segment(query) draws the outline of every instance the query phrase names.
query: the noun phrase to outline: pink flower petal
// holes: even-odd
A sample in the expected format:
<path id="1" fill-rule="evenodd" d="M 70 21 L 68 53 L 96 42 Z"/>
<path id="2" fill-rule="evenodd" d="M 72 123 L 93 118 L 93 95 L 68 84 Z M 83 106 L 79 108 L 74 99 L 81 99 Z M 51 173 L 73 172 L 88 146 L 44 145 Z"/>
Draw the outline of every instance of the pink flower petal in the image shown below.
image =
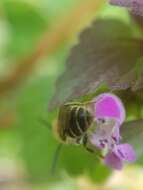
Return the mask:
<path id="1" fill-rule="evenodd" d="M 133 162 L 137 160 L 137 156 L 134 150 L 130 144 L 119 144 L 121 145 L 117 145 L 114 151 L 115 154 L 121 159 L 129 162 Z"/>
<path id="2" fill-rule="evenodd" d="M 100 95 L 95 98 L 95 105 L 94 110 L 95 108 L 95 113 L 94 113 L 96 118 L 103 118 L 105 117 L 114 118 L 118 120 L 121 125 L 125 119 L 125 110 L 123 104 L 120 99 L 116 96 L 110 93 L 104 93 Z"/>
<path id="3" fill-rule="evenodd" d="M 104 160 L 104 163 L 108 166 L 114 169 L 121 170 L 123 168 L 123 164 L 121 159 L 112 152 L 109 152 L 106 156 Z"/>

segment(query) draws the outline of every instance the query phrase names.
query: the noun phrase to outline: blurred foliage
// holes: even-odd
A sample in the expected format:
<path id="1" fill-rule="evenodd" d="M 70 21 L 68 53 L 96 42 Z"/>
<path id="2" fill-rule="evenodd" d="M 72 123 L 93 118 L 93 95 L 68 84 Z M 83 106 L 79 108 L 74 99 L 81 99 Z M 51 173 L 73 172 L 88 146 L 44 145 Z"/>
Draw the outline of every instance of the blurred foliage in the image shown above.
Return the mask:
<path id="1" fill-rule="evenodd" d="M 11 54 L 15 56 L 21 56 L 24 54 L 29 53 L 32 49 L 38 40 L 41 34 L 47 29 L 48 25 L 48 17 L 44 17 L 37 7 L 28 3 L 20 1 L 16 1 L 6 0 L 2 5 L 3 13 L 6 18 L 8 23 L 9 23 L 10 31 L 12 36 L 11 40 L 9 44 L 8 51 Z"/>
<path id="2" fill-rule="evenodd" d="M 50 130 L 41 123 L 41 118 L 44 118 L 52 126 L 53 121 L 56 119 L 56 112 L 48 112 L 48 103 L 50 100 L 55 88 L 55 79 L 62 73 L 68 54 L 69 48 L 68 44 L 64 49 L 61 43 L 61 48 L 52 56 L 50 58 L 45 56 L 40 62 L 24 85 L 19 90 L 14 93 L 14 97 L 10 99 L 1 100 L 0 104 L 6 104 L 5 108 L 13 110 L 12 108 L 16 109 L 17 122 L 13 122 L 11 125 L 11 129 L 1 129 L 1 139 L 11 139 L 5 143 L 0 142 L 1 146 L 5 146 L 6 152 L 9 147 L 18 159 L 22 159 L 27 170 L 30 178 L 34 179 L 35 182 L 59 179 L 65 171 L 71 176 L 86 175 L 90 176 L 93 181 L 102 182 L 109 176 L 110 172 L 107 167 L 103 166 L 97 159 L 95 155 L 90 154 L 81 147 L 70 146 L 68 145 L 63 147 L 57 164 L 56 174 L 53 178 L 49 173 L 53 158 L 54 153 L 58 143 L 53 135 L 52 130 Z M 11 60 L 25 56 L 31 52 L 44 32 L 48 30 L 52 24 L 56 22 L 61 14 L 68 13 L 71 8 L 77 5 L 78 0 L 39 0 L 35 1 L 13 0 L 0 0 L 0 7 L 1 12 L 0 16 L 0 20 L 6 22 L 9 39 L 5 46 L 3 46 L 4 51 L 2 55 L 9 59 L 5 63 L 4 67 L 8 69 L 7 65 L 11 64 Z M 103 13 L 99 14 L 99 17 L 109 17 L 110 7 L 103 7 Z M 127 13 L 123 10 L 125 17 L 122 15 L 122 20 L 129 20 Z M 112 15 L 116 15 L 119 18 L 122 11 L 118 10 Z M 0 68 L 3 64 L 2 60 L 0 62 Z M 4 35 L 0 37 L 4 39 Z"/>

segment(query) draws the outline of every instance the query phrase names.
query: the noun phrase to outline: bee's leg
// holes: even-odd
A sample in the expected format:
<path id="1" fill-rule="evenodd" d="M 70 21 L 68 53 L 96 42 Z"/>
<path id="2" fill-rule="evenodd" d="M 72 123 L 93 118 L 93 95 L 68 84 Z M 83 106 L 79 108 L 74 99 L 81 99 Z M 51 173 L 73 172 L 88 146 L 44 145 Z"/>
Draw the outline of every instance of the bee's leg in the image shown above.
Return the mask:
<path id="1" fill-rule="evenodd" d="M 83 138 L 83 139 L 82 143 L 84 147 L 85 147 L 88 152 L 92 153 L 96 153 L 96 151 L 95 150 L 88 147 L 88 141 L 89 143 L 88 139 L 88 135 L 86 133 Z M 100 153 L 98 151 L 96 155 L 99 157 L 97 158 L 104 159 L 104 156 Z"/>
<path id="2" fill-rule="evenodd" d="M 88 144 L 88 135 L 86 133 L 83 138 L 82 145 L 83 143 L 83 145 L 86 149 L 88 151 L 92 153 L 95 152 L 87 146 Z"/>
<path id="3" fill-rule="evenodd" d="M 80 137 L 76 139 L 76 142 L 78 145 L 82 144 L 82 138 Z"/>
<path id="4" fill-rule="evenodd" d="M 88 141 L 88 137 L 86 133 L 83 138 L 83 146 L 86 147 Z"/>

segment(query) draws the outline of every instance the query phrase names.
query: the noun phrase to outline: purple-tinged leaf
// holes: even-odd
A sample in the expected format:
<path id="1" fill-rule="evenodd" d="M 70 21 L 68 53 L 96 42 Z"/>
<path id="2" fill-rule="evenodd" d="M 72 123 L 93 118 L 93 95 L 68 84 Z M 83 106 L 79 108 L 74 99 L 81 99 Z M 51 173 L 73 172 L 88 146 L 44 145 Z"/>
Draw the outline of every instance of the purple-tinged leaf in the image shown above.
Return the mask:
<path id="1" fill-rule="evenodd" d="M 140 60 L 143 54 L 143 44 L 141 40 L 137 40 L 135 39 L 131 29 L 129 26 L 117 20 L 109 20 L 97 20 L 92 26 L 81 33 L 80 37 L 79 44 L 74 47 L 73 48 L 67 61 L 65 72 L 57 79 L 55 93 L 50 103 L 49 108 L 52 109 L 62 104 L 67 101 L 72 100 L 90 93 L 95 93 L 95 92 L 101 84 L 107 84 L 110 90 L 115 90 L 131 88 L 133 91 L 134 87 L 137 90 L 136 84 L 138 84 L 138 88 L 142 89 L 143 85 L 141 74 L 138 70 L 138 60 Z"/>
<path id="2" fill-rule="evenodd" d="M 128 10 L 130 10 L 133 14 L 138 15 L 139 15 L 143 16 L 143 0 L 109 0 L 109 3 L 112 5 L 124 7 L 128 8 Z"/>
<path id="3" fill-rule="evenodd" d="M 131 122 L 125 122 L 121 127 L 121 132 L 122 140 L 123 142 L 131 144 L 136 152 L 138 157 L 142 155 L 143 155 L 143 142 L 142 144 L 143 140 L 143 119 L 139 119 L 141 120 L 129 121 Z"/>
<path id="4" fill-rule="evenodd" d="M 133 3 L 133 0 L 109 0 L 109 1 L 111 5 L 115 5 L 125 7 L 131 7 Z"/>

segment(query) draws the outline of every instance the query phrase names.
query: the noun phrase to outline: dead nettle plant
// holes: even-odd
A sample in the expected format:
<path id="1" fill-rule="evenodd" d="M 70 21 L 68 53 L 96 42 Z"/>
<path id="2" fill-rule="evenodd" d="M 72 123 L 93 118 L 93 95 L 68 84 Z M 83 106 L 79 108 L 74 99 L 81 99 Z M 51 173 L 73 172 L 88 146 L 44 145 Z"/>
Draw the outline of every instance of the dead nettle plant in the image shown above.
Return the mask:
<path id="1" fill-rule="evenodd" d="M 133 162 L 143 155 L 142 141 L 143 135 L 143 119 L 141 118 L 142 114 L 143 94 L 143 36 L 137 36 L 133 29 L 134 26 L 127 24 L 119 20 L 111 18 L 113 19 L 98 19 L 82 32 L 79 37 L 79 42 L 71 49 L 70 54 L 66 62 L 66 67 L 64 72 L 58 78 L 55 87 L 55 92 L 49 104 L 49 109 L 52 110 L 59 107 L 68 102 L 77 101 L 83 102 L 88 100 L 94 102 L 92 105 L 92 115 L 94 118 L 95 127 L 90 134 L 88 140 L 92 146 L 102 154 L 102 159 L 105 164 L 114 169 L 122 169 L 124 162 Z M 140 21 L 140 26 L 143 25 L 143 18 L 140 13 L 142 6 L 142 1 L 118 1 L 114 0 L 109 3 L 116 5 L 127 7 L 133 13 L 131 19 L 135 18 L 135 14 L 139 9 Z M 132 105 L 136 106 L 139 113 L 132 115 L 131 110 Z M 137 18 L 133 21 L 137 22 Z M 140 9 L 137 8 L 139 4 Z M 88 133 L 86 130 L 86 136 Z"/>

